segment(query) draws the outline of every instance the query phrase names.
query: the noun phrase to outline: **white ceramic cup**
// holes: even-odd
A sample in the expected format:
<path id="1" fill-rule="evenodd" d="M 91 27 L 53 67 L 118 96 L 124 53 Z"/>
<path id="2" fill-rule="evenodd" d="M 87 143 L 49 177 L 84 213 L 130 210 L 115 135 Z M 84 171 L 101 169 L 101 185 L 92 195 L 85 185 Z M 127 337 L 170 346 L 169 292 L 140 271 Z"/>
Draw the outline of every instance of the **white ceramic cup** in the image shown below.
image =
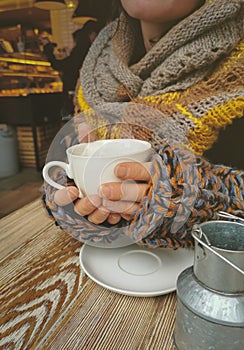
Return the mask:
<path id="1" fill-rule="evenodd" d="M 43 177 L 46 182 L 55 188 L 60 189 L 65 188 L 53 180 L 49 174 L 49 169 L 56 166 L 63 168 L 69 178 L 73 179 L 80 192 L 80 197 L 93 194 L 98 194 L 99 186 L 104 183 L 111 182 L 118 182 L 122 181 L 114 175 L 114 169 L 117 164 L 123 162 L 145 162 L 149 160 L 152 152 L 151 144 L 145 141 L 134 139 L 115 139 L 111 140 L 100 140 L 89 143 L 84 143 L 72 146 L 66 150 L 68 162 L 54 161 L 48 162 L 43 169 Z"/>

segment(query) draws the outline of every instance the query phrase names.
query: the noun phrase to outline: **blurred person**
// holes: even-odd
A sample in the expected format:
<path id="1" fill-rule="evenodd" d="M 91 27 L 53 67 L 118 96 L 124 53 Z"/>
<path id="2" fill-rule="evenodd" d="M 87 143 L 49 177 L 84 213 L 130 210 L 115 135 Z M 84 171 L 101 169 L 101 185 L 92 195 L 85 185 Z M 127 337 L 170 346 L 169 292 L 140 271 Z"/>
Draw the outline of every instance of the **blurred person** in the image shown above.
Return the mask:
<path id="1" fill-rule="evenodd" d="M 91 44 L 94 40 L 100 28 L 98 22 L 90 20 L 91 21 L 86 22 L 82 28 L 77 30 L 72 33 L 73 41 L 74 45 L 68 57 L 61 59 L 57 59 L 54 54 L 54 50 L 56 46 L 56 44 L 49 41 L 48 37 L 41 37 L 42 44 L 44 45 L 43 50 L 45 55 L 51 64 L 53 68 L 61 73 L 61 77 L 63 84 L 63 106 L 61 110 L 61 114 L 62 120 L 68 120 L 72 118 L 74 114 L 74 104 L 73 102 L 76 84 L 79 75 L 79 71 L 86 56 Z"/>

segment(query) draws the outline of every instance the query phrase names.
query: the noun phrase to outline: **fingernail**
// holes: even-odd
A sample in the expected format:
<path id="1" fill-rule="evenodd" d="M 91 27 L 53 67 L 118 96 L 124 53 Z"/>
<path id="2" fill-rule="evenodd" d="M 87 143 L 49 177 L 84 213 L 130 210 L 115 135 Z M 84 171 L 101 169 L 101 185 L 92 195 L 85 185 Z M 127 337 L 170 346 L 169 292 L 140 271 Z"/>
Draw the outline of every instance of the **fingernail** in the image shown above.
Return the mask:
<path id="1" fill-rule="evenodd" d="M 68 186 L 67 191 L 67 195 L 70 200 L 73 201 L 79 196 L 79 193 L 78 189 L 73 188 L 69 188 Z"/>
<path id="2" fill-rule="evenodd" d="M 80 193 L 79 192 L 78 189 L 72 188 L 67 187 L 68 192 L 73 195 L 76 196 Z"/>
<path id="3" fill-rule="evenodd" d="M 111 192 L 110 187 L 105 185 L 101 185 L 99 191 L 99 195 L 102 197 L 106 198 L 110 198 Z"/>
<path id="4" fill-rule="evenodd" d="M 125 178 L 127 175 L 127 167 L 119 165 L 115 168 L 115 175 L 119 177 L 120 178 Z"/>
<path id="5" fill-rule="evenodd" d="M 81 210 L 80 211 L 76 205 L 74 205 L 74 209 L 75 213 L 81 216 L 85 216 L 87 213 Z"/>

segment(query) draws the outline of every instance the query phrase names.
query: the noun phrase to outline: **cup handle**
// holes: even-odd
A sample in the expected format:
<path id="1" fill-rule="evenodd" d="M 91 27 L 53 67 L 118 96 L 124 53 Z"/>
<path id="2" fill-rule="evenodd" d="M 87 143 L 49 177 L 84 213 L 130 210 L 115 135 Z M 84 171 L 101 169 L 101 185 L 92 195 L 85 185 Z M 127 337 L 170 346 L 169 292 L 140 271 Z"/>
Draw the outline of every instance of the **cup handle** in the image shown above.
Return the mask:
<path id="1" fill-rule="evenodd" d="M 68 164 L 64 162 L 58 161 L 53 161 L 46 163 L 42 171 L 42 174 L 45 181 L 50 185 L 55 188 L 60 190 L 61 189 L 65 188 L 66 187 L 54 181 L 49 175 L 49 169 L 56 166 L 60 167 L 65 170 L 66 173 L 69 177 L 69 171 Z"/>

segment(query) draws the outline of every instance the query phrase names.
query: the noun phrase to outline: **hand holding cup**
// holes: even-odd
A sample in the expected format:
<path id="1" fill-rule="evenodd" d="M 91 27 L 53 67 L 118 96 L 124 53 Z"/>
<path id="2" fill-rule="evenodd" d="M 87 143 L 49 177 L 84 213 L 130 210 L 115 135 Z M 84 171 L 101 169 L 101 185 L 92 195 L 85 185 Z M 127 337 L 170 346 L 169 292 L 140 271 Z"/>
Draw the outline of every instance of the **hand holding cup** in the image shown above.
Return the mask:
<path id="1" fill-rule="evenodd" d="M 81 215 L 88 215 L 88 219 L 97 224 L 107 220 L 112 224 L 117 223 L 121 217 L 129 219 L 138 206 L 137 202 L 141 200 L 148 187 L 146 182 L 150 179 L 149 170 L 149 163 L 143 164 L 149 160 L 152 151 L 149 143 L 144 141 L 133 139 L 118 139 L 114 140 L 101 140 L 89 143 L 72 146 L 67 151 L 68 164 L 61 162 L 50 162 L 46 164 L 43 170 L 44 179 L 51 185 L 59 189 L 55 195 L 55 200 L 58 205 L 65 205 L 73 201 L 78 198 L 78 193 L 82 198 L 75 201 L 75 211 Z M 49 175 L 49 169 L 54 166 L 58 166 L 62 167 L 70 178 L 73 178 L 78 188 L 72 186 L 64 189 L 61 185 L 54 182 Z M 145 183 L 134 183 L 138 181 L 145 181 Z"/>

